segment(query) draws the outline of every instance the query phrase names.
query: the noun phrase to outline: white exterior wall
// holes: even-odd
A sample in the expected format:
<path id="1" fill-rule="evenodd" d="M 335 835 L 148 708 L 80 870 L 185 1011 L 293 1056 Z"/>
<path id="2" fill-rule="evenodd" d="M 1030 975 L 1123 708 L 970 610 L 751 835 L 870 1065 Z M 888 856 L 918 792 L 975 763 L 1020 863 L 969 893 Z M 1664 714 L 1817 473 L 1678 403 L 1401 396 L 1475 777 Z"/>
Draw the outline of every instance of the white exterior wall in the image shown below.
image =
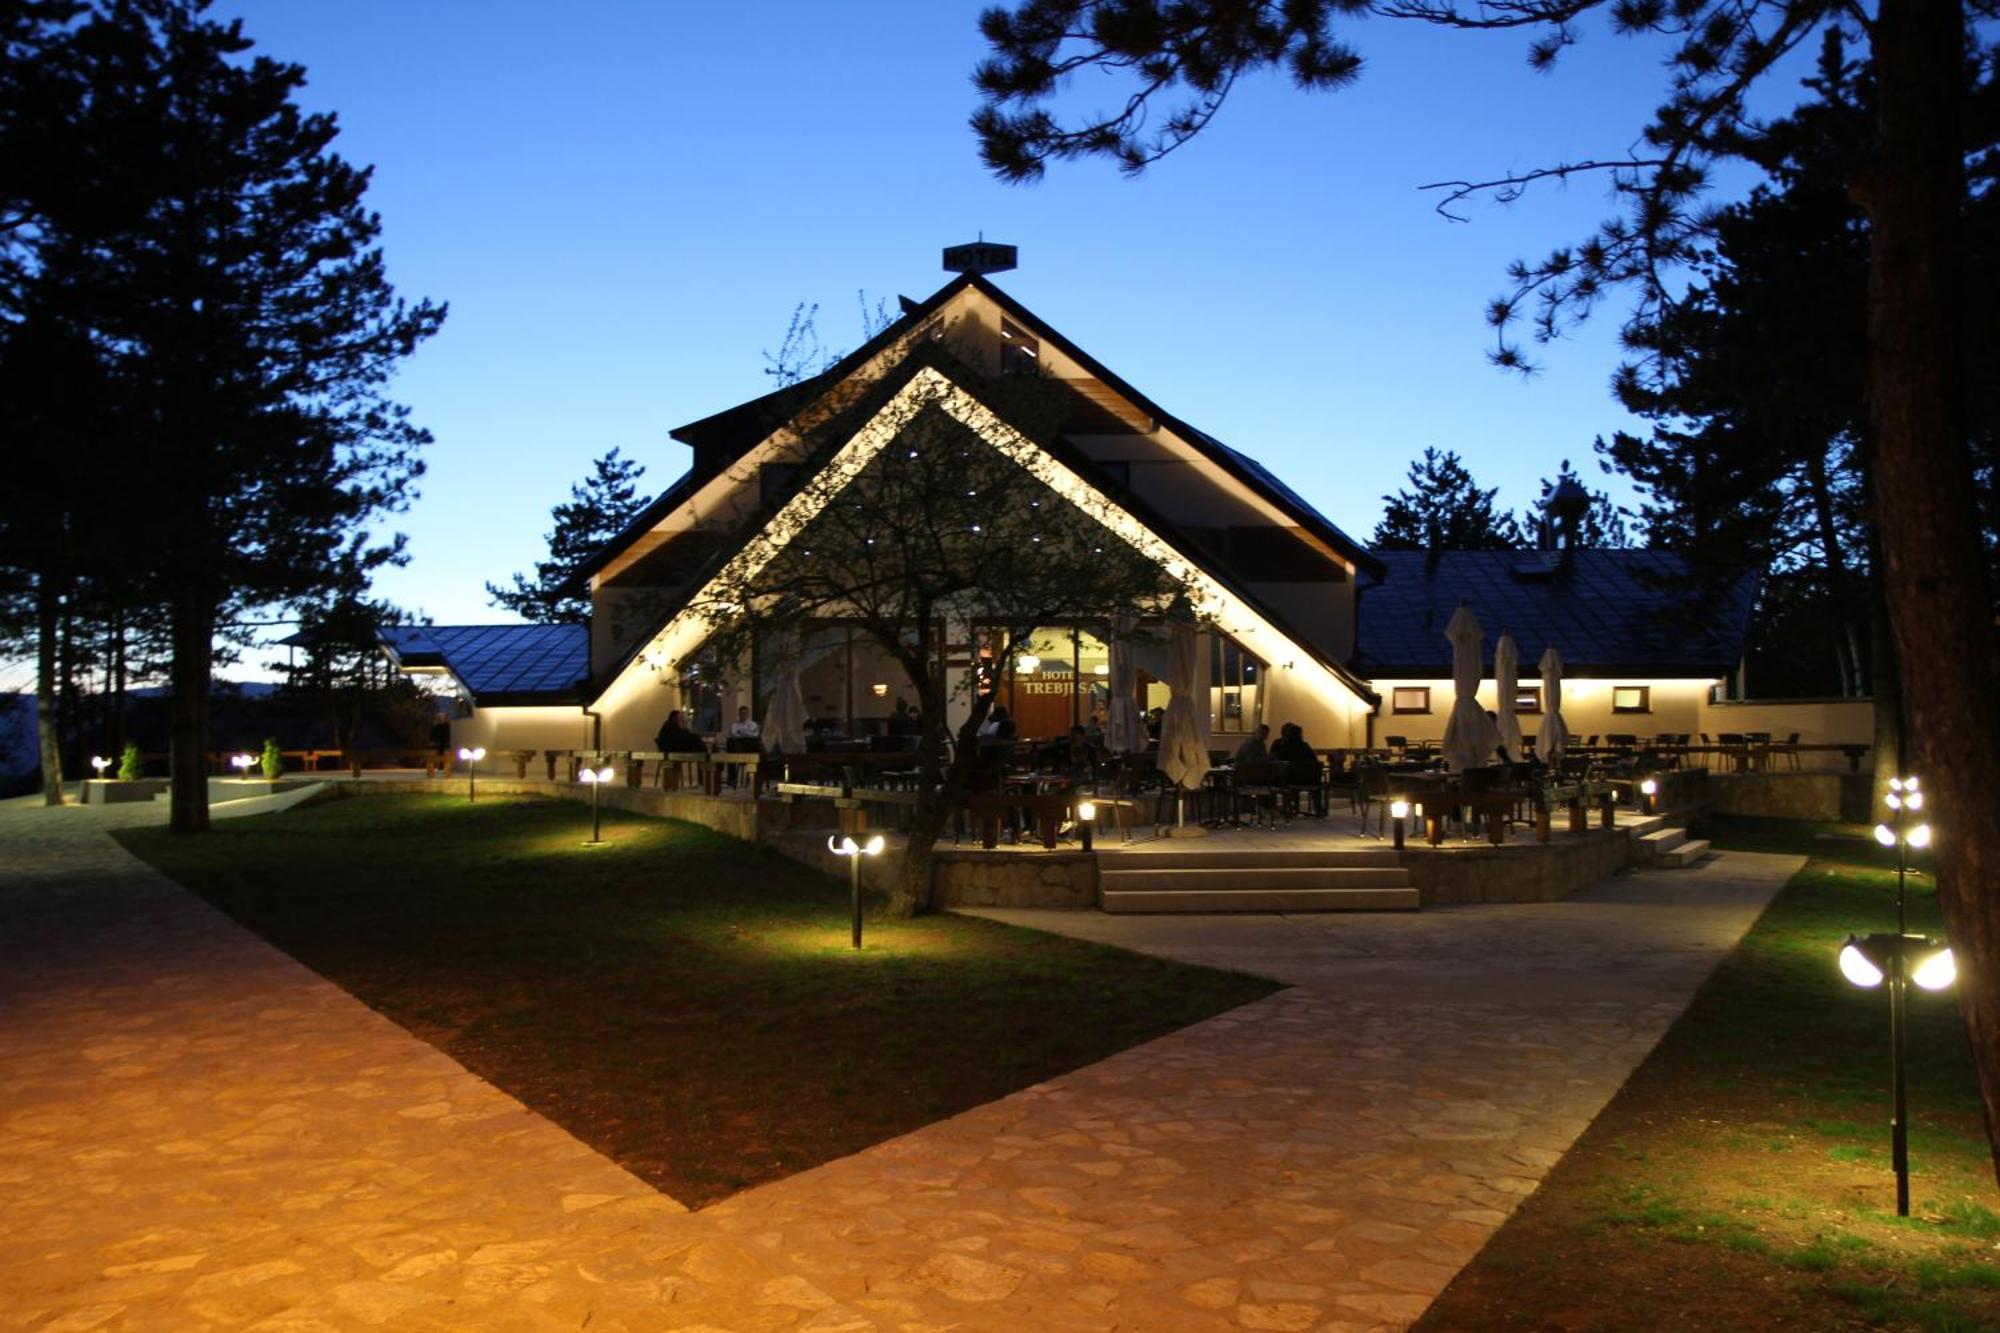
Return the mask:
<path id="1" fill-rule="evenodd" d="M 1718 682 L 1713 678 L 1565 677 L 1562 683 L 1562 712 L 1570 733 L 1580 738 L 1609 734 L 1699 733 L 1704 728 L 1703 713 L 1709 688 Z M 1378 744 L 1388 735 L 1401 735 L 1413 741 L 1440 741 L 1455 697 L 1451 679 L 1387 679 L 1371 681 L 1382 697 L 1374 730 Z M 1650 689 L 1649 713 L 1612 713 L 1611 704 L 1613 686 L 1644 686 Z M 1398 687 L 1429 687 L 1431 711 L 1425 714 L 1393 713 L 1394 689 Z M 1477 697 L 1481 708 L 1498 713 L 1498 695 L 1493 680 L 1483 680 Z M 1519 713 L 1518 717 L 1524 737 L 1537 734 L 1543 714 Z M 1539 685 L 1539 674 L 1522 674 L 1520 685 Z"/>
<path id="2" fill-rule="evenodd" d="M 477 747 L 489 751 L 482 770 L 493 768 L 509 750 L 591 749 L 589 721 L 579 706 L 496 707 L 476 708 L 470 716 L 452 721 L 452 741 L 454 748 Z"/>

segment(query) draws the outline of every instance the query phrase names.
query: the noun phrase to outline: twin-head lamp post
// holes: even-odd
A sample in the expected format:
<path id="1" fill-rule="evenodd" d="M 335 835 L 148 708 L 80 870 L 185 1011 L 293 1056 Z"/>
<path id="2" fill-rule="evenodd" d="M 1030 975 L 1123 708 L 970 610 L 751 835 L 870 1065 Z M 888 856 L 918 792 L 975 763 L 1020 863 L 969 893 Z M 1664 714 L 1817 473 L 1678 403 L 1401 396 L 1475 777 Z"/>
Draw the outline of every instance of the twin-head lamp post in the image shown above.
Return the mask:
<path id="1" fill-rule="evenodd" d="M 1873 837 L 1883 846 L 1897 850 L 1897 931 L 1849 936 L 1838 955 L 1841 973 L 1854 985 L 1869 989 L 1888 983 L 1891 1017 L 1892 1101 L 1892 1164 L 1896 1177 L 1897 1215 L 1909 1216 L 1905 1029 L 1906 993 L 1909 982 L 1931 992 L 1949 987 L 1956 979 L 1955 960 L 1947 943 L 1936 937 L 1907 932 L 1905 897 L 1909 849 L 1930 847 L 1933 834 L 1927 822 L 1912 823 L 1909 817 L 1923 810 L 1924 798 L 1917 777 L 1892 778 L 1885 800 L 1891 812 L 1890 821 L 1876 824 Z"/>

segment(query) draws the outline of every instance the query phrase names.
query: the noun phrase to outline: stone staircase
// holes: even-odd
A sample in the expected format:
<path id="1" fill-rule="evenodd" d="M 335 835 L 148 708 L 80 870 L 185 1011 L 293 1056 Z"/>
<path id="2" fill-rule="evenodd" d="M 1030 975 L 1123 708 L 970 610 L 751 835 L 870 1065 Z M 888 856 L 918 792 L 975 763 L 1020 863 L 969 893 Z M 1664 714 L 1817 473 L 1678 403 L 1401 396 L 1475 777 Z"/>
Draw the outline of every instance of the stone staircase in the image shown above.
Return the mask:
<path id="1" fill-rule="evenodd" d="M 1635 831 L 1635 838 L 1643 863 L 1655 868 L 1682 868 L 1696 865 L 1709 854 L 1709 840 L 1689 838 L 1686 828 L 1669 826 L 1661 819 L 1659 827 L 1644 831 Z"/>
<path id="2" fill-rule="evenodd" d="M 1100 907 L 1110 913 L 1196 913 L 1241 912 L 1280 913 L 1364 910 L 1411 910 L 1419 907 L 1419 896 L 1393 849 L 1319 850 L 1201 850 L 1099 851 Z"/>

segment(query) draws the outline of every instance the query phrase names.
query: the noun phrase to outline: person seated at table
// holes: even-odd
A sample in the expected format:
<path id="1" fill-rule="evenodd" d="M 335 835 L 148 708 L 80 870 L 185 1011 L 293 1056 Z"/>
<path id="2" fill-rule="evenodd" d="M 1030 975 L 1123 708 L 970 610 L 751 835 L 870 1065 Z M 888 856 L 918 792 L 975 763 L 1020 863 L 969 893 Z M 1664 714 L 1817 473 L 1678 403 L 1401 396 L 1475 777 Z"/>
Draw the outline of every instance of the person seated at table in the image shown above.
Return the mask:
<path id="1" fill-rule="evenodd" d="M 1147 734 L 1150 740 L 1157 742 L 1160 736 L 1164 718 L 1164 708 L 1157 707 L 1152 709 L 1146 714 L 1145 723 Z"/>
<path id="2" fill-rule="evenodd" d="M 670 712 L 655 738 L 656 748 L 664 754 L 689 754 L 706 753 L 707 747 L 703 739 L 685 725 L 682 710 L 676 709 Z"/>
<path id="3" fill-rule="evenodd" d="M 1304 788 L 1310 792 L 1314 814 L 1323 818 L 1327 814 L 1325 789 L 1322 780 L 1322 767 L 1318 756 L 1303 736 L 1302 725 L 1288 722 L 1281 729 L 1280 738 L 1269 747 L 1269 759 L 1286 764 L 1286 785 Z"/>
<path id="4" fill-rule="evenodd" d="M 1012 742 L 1016 736 L 1016 725 L 1005 705 L 995 704 L 986 721 L 982 723 L 977 732 L 978 739 L 984 744 L 1000 741 Z"/>
<path id="5" fill-rule="evenodd" d="M 922 728 L 920 717 L 905 699 L 899 697 L 895 703 L 894 711 L 888 721 L 887 730 L 888 734 L 894 736 L 916 736 L 921 734 Z"/>
<path id="6" fill-rule="evenodd" d="M 1075 781 L 1089 781 L 1094 775 L 1099 752 L 1090 742 L 1085 727 L 1073 724 L 1066 737 L 1057 740 L 1042 753 L 1039 760 L 1047 770 L 1066 774 Z"/>
<path id="7" fill-rule="evenodd" d="M 1267 748 L 1270 731 L 1269 724 L 1260 724 L 1257 729 L 1240 744 L 1234 754 L 1233 763 L 1240 765 L 1247 763 L 1266 763 L 1273 757 Z"/>
<path id="8" fill-rule="evenodd" d="M 762 750 L 760 725 L 752 716 L 749 706 L 739 706 L 737 719 L 729 728 L 725 741 L 725 751 L 729 753 L 758 754 Z M 740 765 L 731 764 L 727 769 L 727 781 L 730 786 L 736 786 L 742 770 Z"/>

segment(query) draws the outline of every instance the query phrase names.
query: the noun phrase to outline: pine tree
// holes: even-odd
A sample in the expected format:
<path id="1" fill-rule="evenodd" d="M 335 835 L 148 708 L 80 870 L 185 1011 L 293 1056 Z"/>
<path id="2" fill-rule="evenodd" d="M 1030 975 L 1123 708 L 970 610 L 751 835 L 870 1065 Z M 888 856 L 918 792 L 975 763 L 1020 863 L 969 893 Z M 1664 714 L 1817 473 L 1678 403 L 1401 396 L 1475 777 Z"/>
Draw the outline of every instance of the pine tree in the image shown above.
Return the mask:
<path id="1" fill-rule="evenodd" d="M 1517 548 L 1522 545 L 1521 533 L 1514 519 L 1494 504 L 1497 488 L 1481 489 L 1455 452 L 1426 448 L 1422 457 L 1411 464 L 1408 471 L 1409 488 L 1383 497 L 1386 509 L 1371 538 L 1370 545 L 1381 550 L 1484 550 Z"/>
<path id="2" fill-rule="evenodd" d="M 492 603 L 536 623 L 585 622 L 591 609 L 587 594 L 572 584 L 572 575 L 582 562 L 608 544 L 646 507 L 650 498 L 638 493 L 637 485 L 645 470 L 642 464 L 621 457 L 619 448 L 594 460 L 591 476 L 571 487 L 570 500 L 552 507 L 553 528 L 546 534 L 549 557 L 536 563 L 533 579 L 521 573 L 512 574 L 512 590 L 489 582 L 485 587 Z"/>
<path id="3" fill-rule="evenodd" d="M 24 95 L 0 105 L 0 144 L 10 164 L 5 298 L 36 288 L 61 293 L 63 317 L 104 357 L 99 425 L 89 456 L 92 533 L 109 535 L 140 522 L 152 559 L 121 558 L 135 601 L 165 612 L 171 645 L 171 828 L 193 833 L 207 828 L 208 699 L 219 627 L 245 609 L 295 601 L 335 582 L 350 535 L 408 504 L 427 436 L 385 392 L 394 368 L 442 323 L 443 308 L 399 301 L 385 275 L 379 220 L 363 203 L 370 176 L 332 152 L 336 121 L 295 105 L 304 70 L 252 54 L 240 23 L 208 20 L 198 0 L 103 0 L 72 24 L 59 5 L 0 27 L 6 62 L 0 85 Z"/>

